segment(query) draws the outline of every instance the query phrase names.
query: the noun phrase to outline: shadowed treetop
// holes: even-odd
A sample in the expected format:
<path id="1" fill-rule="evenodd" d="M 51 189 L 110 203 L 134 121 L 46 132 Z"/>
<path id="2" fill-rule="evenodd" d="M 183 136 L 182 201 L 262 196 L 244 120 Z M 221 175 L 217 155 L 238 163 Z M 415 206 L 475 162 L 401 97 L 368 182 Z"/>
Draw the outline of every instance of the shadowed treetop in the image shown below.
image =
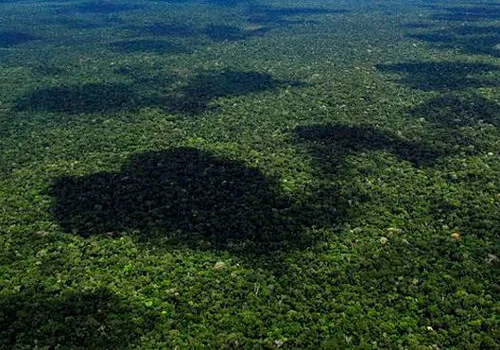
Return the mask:
<path id="1" fill-rule="evenodd" d="M 144 5 L 121 4 L 107 0 L 96 0 L 82 3 L 74 6 L 66 7 L 64 9 L 60 9 L 57 13 L 88 13 L 105 14 L 109 14 L 127 11 L 140 9 L 144 8 Z"/>
<path id="2" fill-rule="evenodd" d="M 500 126 L 500 105 L 483 97 L 478 94 L 468 94 L 454 95 L 446 94 L 418 106 L 410 111 L 411 116 L 424 118 L 435 125 L 435 127 L 445 127 L 450 133 L 455 128 L 466 126 L 473 126 L 479 123 L 489 123 L 496 126 Z"/>
<path id="3" fill-rule="evenodd" d="M 5 349 L 14 347 L 30 348 L 105 349 L 123 349 L 139 342 L 141 334 L 136 333 L 137 326 L 149 330 L 153 329 L 156 320 L 152 317 L 132 322 L 132 316 L 139 310 L 125 303 L 107 289 L 83 292 L 66 291 L 62 292 L 49 292 L 38 286 L 34 288 L 28 288 L 24 287 L 21 293 L 9 295 L 3 295 L 0 301 L 0 348 Z"/>
<path id="4" fill-rule="evenodd" d="M 21 32 L 11 31 L 7 31 L 5 32 L 0 32 L 0 48 L 6 48 L 26 43 L 35 40 L 39 39 L 38 38 L 30 34 Z"/>
<path id="5" fill-rule="evenodd" d="M 137 235 L 138 240 L 156 242 L 167 239 L 168 243 L 186 245 L 196 248 L 225 248 L 236 242 L 250 242 L 265 251 L 286 241 L 298 240 L 299 224 L 291 213 L 292 203 L 277 194 L 277 184 L 263 175 L 258 170 L 250 168 L 239 162 L 216 157 L 210 153 L 189 148 L 178 148 L 165 151 L 140 154 L 128 162 L 120 172 L 112 173 L 104 172 L 82 177 L 63 177 L 56 180 L 50 193 L 56 199 L 53 212 L 65 231 L 87 236 L 93 234 L 115 235 L 121 232 L 128 232 Z M 206 242 L 204 247 L 200 240 Z"/>
<path id="6" fill-rule="evenodd" d="M 335 174 L 340 169 L 344 166 L 344 160 L 346 156 L 357 153 L 373 150 L 381 150 L 389 152 L 404 160 L 409 161 L 415 165 L 425 165 L 430 163 L 440 156 L 439 152 L 426 145 L 410 141 L 386 131 L 376 129 L 372 127 L 364 126 L 322 125 L 310 125 L 297 127 L 295 131 L 297 138 L 297 142 L 308 144 L 315 155 L 318 162 L 318 166 L 331 174 Z"/>
<path id="7" fill-rule="evenodd" d="M 134 39 L 130 40 L 126 40 L 116 41 L 110 44 L 111 50 L 122 53 L 147 53 L 168 54 L 172 55 L 177 54 L 191 53 L 192 50 L 184 46 L 179 44 L 175 44 L 164 40 L 140 39 Z"/>
<path id="8" fill-rule="evenodd" d="M 340 14 L 347 13 L 347 10 L 337 9 L 333 9 L 301 7 L 282 7 L 260 6 L 252 6 L 247 10 L 246 14 L 250 23 L 265 25 L 285 25 L 298 24 L 303 22 L 299 16 L 325 15 L 328 14 Z M 295 17 L 294 19 L 290 19 L 290 17 Z"/>
<path id="9" fill-rule="evenodd" d="M 491 25 L 487 26 L 480 26 L 462 25 L 457 27 L 439 29 L 439 30 L 409 35 L 412 37 L 429 43 L 439 48 L 459 49 L 469 54 L 485 54 L 500 58 L 500 27 Z"/>
<path id="10" fill-rule="evenodd" d="M 480 3 L 482 4 L 471 4 L 468 6 L 460 6 L 450 7 L 452 6 L 445 7 L 436 5 L 432 5 L 433 10 L 441 10 L 445 12 L 441 13 L 435 14 L 431 18 L 435 20 L 467 22 L 470 21 L 476 21 L 495 20 L 500 18 L 500 8 L 494 4 Z"/>
<path id="11" fill-rule="evenodd" d="M 36 90 L 17 100 L 16 109 L 23 111 L 30 110 L 55 112 L 71 114 L 83 114 L 131 111 L 146 107 L 160 107 L 171 113 L 178 113 L 190 115 L 195 115 L 217 108 L 210 104 L 215 100 L 222 97 L 240 96 L 261 91 L 271 90 L 290 85 L 300 86 L 300 83 L 277 80 L 267 73 L 230 71 L 212 71 L 199 73 L 193 76 L 180 86 L 168 92 L 170 84 L 178 78 L 170 76 L 164 76 L 151 78 L 136 73 L 133 68 L 124 68 L 116 70 L 118 74 L 126 75 L 135 80 L 131 83 L 93 83 L 78 85 L 59 86 Z"/>
<path id="12" fill-rule="evenodd" d="M 489 73 L 500 71 L 500 67 L 492 64 L 480 63 L 454 62 L 431 62 L 433 61 L 421 62 L 417 62 L 377 65 L 378 69 L 383 72 L 396 73 L 402 75 L 400 82 L 412 88 L 431 91 L 434 90 L 457 90 L 490 86 L 500 86 L 500 77 L 490 77 Z"/>

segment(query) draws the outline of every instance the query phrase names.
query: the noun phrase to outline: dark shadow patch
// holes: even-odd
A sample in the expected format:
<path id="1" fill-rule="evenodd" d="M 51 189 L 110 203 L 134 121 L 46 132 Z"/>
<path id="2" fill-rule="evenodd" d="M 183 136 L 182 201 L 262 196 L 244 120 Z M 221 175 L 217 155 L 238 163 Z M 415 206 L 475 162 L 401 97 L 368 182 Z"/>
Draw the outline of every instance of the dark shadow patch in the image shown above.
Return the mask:
<path id="1" fill-rule="evenodd" d="M 41 63 L 37 65 L 32 68 L 32 72 L 34 75 L 41 76 L 56 76 L 65 75 L 66 71 L 56 66 L 46 62 L 41 62 Z"/>
<path id="2" fill-rule="evenodd" d="M 410 62 L 406 63 L 383 65 L 378 65 L 376 68 L 383 72 L 396 73 L 404 76 L 398 81 L 412 88 L 429 91 L 436 90 L 458 90 L 470 88 L 475 88 L 491 86 L 498 86 L 500 81 L 497 79 L 486 77 L 490 72 L 495 72 L 500 70 L 498 66 L 492 64 L 476 63 L 454 62 Z"/>
<path id="3" fill-rule="evenodd" d="M 444 13 L 440 13 L 432 15 L 432 20 L 449 21 L 455 21 L 466 22 L 475 21 L 496 20 L 500 19 L 500 8 L 493 6 L 483 6 L 486 4 L 481 4 L 481 6 L 459 7 L 445 7 L 435 6 L 434 9 L 439 10 L 445 11 Z"/>
<path id="4" fill-rule="evenodd" d="M 433 43 L 446 43 L 450 44 L 454 42 L 455 42 L 456 38 L 447 31 L 446 31 L 442 33 L 430 33 L 420 34 L 410 35 L 410 37 L 420 40 Z"/>
<path id="5" fill-rule="evenodd" d="M 7 31 L 5 32 L 0 32 L 0 48 L 6 48 L 26 43 L 35 40 L 39 39 L 38 38 L 30 34 L 19 32 L 11 31 Z"/>
<path id="6" fill-rule="evenodd" d="M 254 36 L 259 36 L 263 35 L 266 31 L 265 29 L 245 30 L 236 27 L 228 26 L 210 26 L 204 29 L 202 32 L 212 40 L 217 42 L 234 41 L 239 41 L 248 39 Z"/>
<path id="7" fill-rule="evenodd" d="M 344 223 L 355 223 L 368 209 L 377 211 L 381 201 L 380 195 L 369 191 L 365 187 L 357 185 L 360 180 L 370 175 L 373 170 L 367 169 L 362 166 L 356 167 L 351 166 L 347 161 L 349 157 L 375 151 L 383 151 L 389 153 L 402 160 L 410 162 L 414 167 L 425 167 L 430 165 L 443 154 L 431 146 L 408 140 L 384 130 L 379 130 L 372 127 L 335 125 L 308 125 L 295 128 L 295 141 L 298 146 L 306 149 L 312 156 L 312 164 L 317 171 L 323 185 L 314 192 L 308 202 L 302 207 L 301 212 L 309 212 L 315 219 L 315 225 L 319 227 L 337 227 Z M 396 212 L 400 210 L 396 204 L 385 202 L 386 210 Z M 373 221 L 378 221 L 378 215 L 368 218 Z"/>
<path id="8" fill-rule="evenodd" d="M 273 25 L 290 25 L 303 23 L 305 20 L 291 19 L 288 17 L 313 16 L 313 15 L 340 14 L 347 13 L 347 10 L 328 9 L 318 8 L 311 8 L 297 7 L 285 8 L 262 6 L 251 6 L 247 12 L 247 21 L 254 24 L 275 26 Z M 311 22 L 309 19 L 307 22 Z"/>
<path id="9" fill-rule="evenodd" d="M 57 15 L 41 19 L 39 23 L 46 25 L 55 26 L 64 26 L 71 29 L 90 30 L 95 29 L 99 29 L 103 28 L 112 27 L 123 24 L 123 21 L 119 17 L 115 16 L 84 16 L 86 18 L 79 18 L 83 16 L 75 16 L 71 11 L 66 11 L 58 10 Z"/>
<path id="10" fill-rule="evenodd" d="M 44 25 L 55 26 L 64 26 L 68 28 L 77 29 L 95 29 L 103 27 L 103 26 L 96 23 L 74 18 L 74 16 L 69 16 L 60 15 L 56 16 L 53 16 L 49 18 L 40 19 L 39 23 Z"/>
<path id="11" fill-rule="evenodd" d="M 188 53 L 191 51 L 185 47 L 181 45 L 161 40 L 154 40 L 141 39 L 137 40 L 129 40 L 114 42 L 109 46 L 115 51 L 123 53 L 136 53 L 140 52 L 147 53 L 172 54 L 170 55 Z"/>
<path id="12" fill-rule="evenodd" d="M 173 84 L 179 81 L 179 77 L 172 74 L 166 74 L 162 71 L 158 71 L 149 67 L 142 65 L 135 66 L 122 66 L 114 69 L 114 73 L 128 78 L 133 81 L 130 85 L 136 87 L 136 90 L 141 91 L 143 95 L 146 90 L 155 90 L 156 92 L 166 90 Z M 152 98 L 150 102 L 154 102 Z"/>
<path id="13" fill-rule="evenodd" d="M 318 8 L 291 7 L 289 8 L 267 7 L 262 8 L 256 8 L 256 11 L 260 12 L 264 14 L 278 17 L 289 16 L 314 15 L 333 14 L 344 13 L 348 12 L 345 10 L 341 10 Z"/>
<path id="14" fill-rule="evenodd" d="M 452 31 L 458 35 L 468 35 L 466 36 L 475 35 L 486 35 L 490 36 L 492 35 L 499 36 L 500 34 L 500 27 L 496 26 L 476 26 L 466 25 L 468 26 L 463 25 L 454 29 L 455 30 Z"/>
<path id="15" fill-rule="evenodd" d="M 401 26 L 402 28 L 411 29 L 427 29 L 429 28 L 429 24 L 427 23 L 411 22 L 413 23 L 409 23 L 403 24 Z"/>
<path id="16" fill-rule="evenodd" d="M 275 26 L 285 26 L 298 25 L 304 23 L 303 21 L 286 19 L 278 17 L 272 15 L 260 14 L 255 14 L 247 17 L 247 21 L 252 24 L 257 25 L 264 25 L 272 27 Z M 309 24 L 312 21 L 308 21 Z"/>
<path id="17" fill-rule="evenodd" d="M 37 111 L 59 112 L 72 114 L 87 113 L 95 113 L 114 112 L 124 110 L 134 110 L 144 104 L 136 93 L 128 85 L 122 84 L 87 84 L 71 86 L 55 87 L 37 90 L 18 101 L 16 105 L 16 109 L 22 111 L 30 110 Z"/>
<path id="18" fill-rule="evenodd" d="M 465 232 L 473 232 L 476 238 L 491 240 L 498 234 L 497 229 L 499 225 L 498 207 L 491 203 L 486 204 L 483 194 L 492 190 L 492 184 L 496 182 L 495 175 L 487 171 L 479 170 L 461 163 L 464 156 L 468 157 L 480 155 L 482 157 L 491 152 L 491 156 L 499 156 L 494 140 L 498 140 L 500 121 L 500 105 L 496 102 L 490 100 L 473 91 L 467 91 L 443 95 L 425 102 L 408 112 L 411 119 L 422 118 L 428 123 L 426 127 L 426 138 L 432 141 L 433 145 L 452 158 L 460 155 L 453 163 L 452 170 L 441 170 L 452 188 L 456 189 L 456 193 L 449 192 L 449 187 L 445 186 L 436 188 L 437 193 L 432 194 L 438 199 L 430 201 L 432 215 L 440 222 L 445 222 L 451 227 L 458 227 Z"/>
<path id="19" fill-rule="evenodd" d="M 127 163 L 120 172 L 112 173 L 103 172 L 83 177 L 63 177 L 56 180 L 50 194 L 55 197 L 53 213 L 65 231 L 86 237 L 93 234 L 106 234 L 111 237 L 126 232 L 136 235 L 139 240 L 156 244 L 160 242 L 200 249 L 232 249 L 236 246 L 256 249 L 264 253 L 271 249 L 298 242 L 300 226 L 295 217 L 291 202 L 281 198 L 276 192 L 277 185 L 275 181 L 267 178 L 258 171 L 236 161 L 216 157 L 210 153 L 189 148 L 178 148 L 166 151 L 147 153 L 136 156 Z"/>
<path id="20" fill-rule="evenodd" d="M 227 7 L 231 6 L 235 6 L 240 4 L 241 3 L 247 3 L 250 1 L 248 0 L 205 0 L 205 2 L 212 5 L 223 6 L 227 6 Z"/>
<path id="21" fill-rule="evenodd" d="M 137 5 L 123 4 L 119 4 L 115 2 L 103 0 L 101 1 L 92 1 L 77 5 L 71 8 L 66 9 L 62 12 L 71 12 L 90 13 L 109 14 L 127 11 L 141 9 L 145 6 Z"/>
<path id="22" fill-rule="evenodd" d="M 236 6 L 242 3 L 246 4 L 250 4 L 253 0 L 159 0 L 159 1 L 167 3 L 179 4 L 189 4 L 198 5 L 200 2 L 209 5 L 228 7 Z"/>
<path id="23" fill-rule="evenodd" d="M 433 32 L 410 35 L 412 37 L 429 43 L 439 48 L 445 48 L 458 49 L 470 54 L 486 54 L 497 57 L 500 57 L 500 27 L 494 26 L 461 26 L 456 28 L 448 28 Z"/>
<path id="24" fill-rule="evenodd" d="M 113 26 L 115 24 L 107 23 L 108 24 L 100 23 L 96 23 L 81 21 L 74 21 L 71 24 L 70 22 L 66 23 L 66 25 L 69 29 L 86 30 L 99 29 Z"/>
<path id="25" fill-rule="evenodd" d="M 247 40 L 255 36 L 261 36 L 276 26 L 291 25 L 314 22 L 310 20 L 305 20 L 300 16 L 307 16 L 327 14 L 340 14 L 348 12 L 344 10 L 338 10 L 315 8 L 278 8 L 259 6 L 250 6 L 244 13 L 247 21 L 253 29 L 245 29 L 234 26 L 222 25 L 212 25 L 201 28 L 190 27 L 183 24 L 179 24 L 157 23 L 143 27 L 135 25 L 127 28 L 142 34 L 146 34 L 155 36 L 176 37 L 192 37 L 204 35 L 216 42 L 226 42 Z M 300 17 L 297 19 L 289 19 L 292 17 Z"/>
<path id="26" fill-rule="evenodd" d="M 24 290 L 18 294 L 4 295 L 0 301 L 0 347 L 4 349 L 13 348 L 45 348 L 49 349 L 66 348 L 75 348 L 112 349 L 126 348 L 138 343 L 142 334 L 138 334 L 136 330 L 146 331 L 154 328 L 153 320 L 147 322 L 143 319 L 132 322 L 137 311 L 120 301 L 117 297 L 107 290 L 101 290 L 93 292 L 62 292 L 58 294 L 34 290 Z"/>
<path id="27" fill-rule="evenodd" d="M 179 24 L 172 24 L 156 23 L 145 27 L 141 27 L 137 26 L 129 29 L 134 29 L 147 34 L 155 36 L 181 37 L 189 37 L 197 35 L 198 33 L 196 30 L 188 26 Z"/>
<path id="28" fill-rule="evenodd" d="M 213 25 L 202 28 L 192 28 L 184 25 L 168 24 L 162 24 L 158 23 L 156 24 L 145 27 L 134 26 L 129 28 L 138 32 L 138 33 L 151 35 L 161 37 L 161 36 L 170 37 L 194 37 L 204 35 L 210 39 L 217 42 L 237 41 L 246 40 L 254 36 L 261 36 L 267 31 L 264 28 L 251 30 L 246 30 L 233 26 L 217 25 Z"/>
<path id="29" fill-rule="evenodd" d="M 345 157 L 349 155 L 369 151 L 382 150 L 393 154 L 399 158 L 410 162 L 416 166 L 429 164 L 439 157 L 441 153 L 428 146 L 407 140 L 386 131 L 383 131 L 370 127 L 344 126 L 338 125 L 329 126 L 317 125 L 297 127 L 295 131 L 297 139 L 300 143 L 308 143 L 319 162 L 320 167 L 324 169 L 328 174 L 337 173 L 343 166 Z"/>
<path id="30" fill-rule="evenodd" d="M 115 69 L 117 73 L 128 76 L 134 81 L 130 83 L 97 83 L 68 86 L 54 87 L 37 90 L 19 99 L 16 104 L 16 111 L 44 111 L 74 114 L 109 113 L 123 111 L 134 111 L 144 107 L 157 107 L 162 108 L 171 113 L 193 115 L 216 110 L 217 106 L 215 103 L 218 98 L 240 96 L 267 90 L 277 89 L 283 86 L 301 86 L 301 83 L 275 80 L 267 73 L 227 71 L 201 73 L 184 82 L 179 84 L 179 77 L 160 75 L 153 75 L 140 69 L 123 67 Z M 174 81 L 178 87 L 173 88 Z"/>
<path id="31" fill-rule="evenodd" d="M 450 129 L 461 127 L 478 125 L 480 123 L 488 123 L 500 128 L 500 105 L 476 94 L 469 94 L 467 95 L 447 95 L 441 96 L 415 108 L 409 112 L 412 117 L 423 118 L 435 125 L 440 125 Z"/>
<path id="32" fill-rule="evenodd" d="M 266 73 L 252 72 L 224 71 L 220 72 L 214 72 L 202 73 L 196 76 L 191 80 L 186 85 L 170 95 L 166 96 L 162 99 L 162 104 L 168 112 L 177 113 L 198 114 L 216 108 L 208 104 L 217 99 L 223 97 L 239 96 L 261 91 L 277 89 L 282 86 L 291 85 L 299 86 L 299 83 L 290 83 L 278 81 L 272 78 L 272 76 Z"/>
<path id="33" fill-rule="evenodd" d="M 487 140 L 488 139 L 475 137 L 475 136 L 482 124 L 490 124 L 496 127 L 500 126 L 500 105 L 481 96 L 476 93 L 468 92 L 462 92 L 459 94 L 447 94 L 430 100 L 416 107 L 409 112 L 409 117 L 413 119 L 421 119 L 427 123 L 426 139 L 430 142 L 437 148 L 450 155 L 456 154 L 458 152 L 469 155 L 477 154 L 487 152 L 491 147 Z"/>

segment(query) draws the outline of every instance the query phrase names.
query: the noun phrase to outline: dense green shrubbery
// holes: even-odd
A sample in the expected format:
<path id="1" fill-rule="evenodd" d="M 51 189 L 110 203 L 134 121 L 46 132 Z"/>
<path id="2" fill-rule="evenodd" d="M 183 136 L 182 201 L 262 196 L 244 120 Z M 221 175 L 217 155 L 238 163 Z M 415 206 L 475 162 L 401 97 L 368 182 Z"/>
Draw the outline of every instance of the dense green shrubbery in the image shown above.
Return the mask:
<path id="1" fill-rule="evenodd" d="M 39 3 L 0 1 L 0 315 L 0 349 L 61 348 L 293 348 L 297 349 L 374 348 L 442 349 L 453 348 L 498 348 L 500 188 L 500 72 L 497 7 L 478 2 L 450 5 L 425 2 L 373 1 L 356 4 L 320 0 L 287 2 L 170 0 L 130 2 L 82 1 Z"/>

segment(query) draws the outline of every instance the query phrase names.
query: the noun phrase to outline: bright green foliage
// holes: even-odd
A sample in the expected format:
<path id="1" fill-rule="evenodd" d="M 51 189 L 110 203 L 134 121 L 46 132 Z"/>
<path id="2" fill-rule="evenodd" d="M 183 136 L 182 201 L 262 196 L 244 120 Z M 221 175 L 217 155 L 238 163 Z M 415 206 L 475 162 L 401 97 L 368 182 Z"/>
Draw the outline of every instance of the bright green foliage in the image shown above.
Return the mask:
<path id="1" fill-rule="evenodd" d="M 365 1 L 297 0 L 32 1 L 0 0 L 0 349 L 347 349 L 497 349 L 499 343 L 500 167 L 500 7 L 485 1 Z"/>

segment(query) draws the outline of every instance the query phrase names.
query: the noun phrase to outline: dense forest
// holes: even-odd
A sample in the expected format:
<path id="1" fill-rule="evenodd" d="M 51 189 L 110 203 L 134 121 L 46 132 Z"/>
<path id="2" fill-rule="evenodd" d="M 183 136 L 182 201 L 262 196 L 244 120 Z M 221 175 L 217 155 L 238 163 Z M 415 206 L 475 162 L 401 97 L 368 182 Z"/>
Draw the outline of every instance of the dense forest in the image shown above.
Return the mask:
<path id="1" fill-rule="evenodd" d="M 499 349 L 500 160 L 500 5 L 497 1 L 369 0 L 0 0 L 0 349 L 8 349 L 474 349 Z"/>

